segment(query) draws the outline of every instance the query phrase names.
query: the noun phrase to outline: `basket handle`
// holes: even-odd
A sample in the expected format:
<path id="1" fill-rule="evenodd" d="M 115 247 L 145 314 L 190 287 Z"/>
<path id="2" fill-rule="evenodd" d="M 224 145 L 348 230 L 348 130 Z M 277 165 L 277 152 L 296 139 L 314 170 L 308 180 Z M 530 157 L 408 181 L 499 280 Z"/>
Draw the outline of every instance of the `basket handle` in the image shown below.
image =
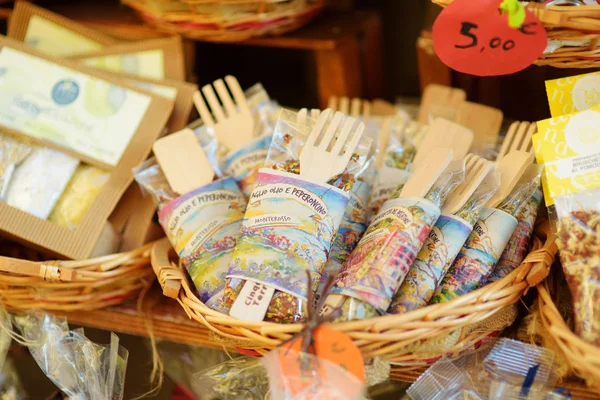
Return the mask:
<path id="1" fill-rule="evenodd" d="M 542 247 L 530 253 L 523 262 L 530 262 L 533 264 L 527 275 L 526 279 L 530 286 L 534 286 L 540 283 L 548 276 L 552 265 L 558 251 L 554 234 L 551 230 L 550 225 L 548 220 L 545 220 L 537 226 L 535 234 L 539 237 L 545 239 Z"/>
<path id="2" fill-rule="evenodd" d="M 184 277 L 181 270 L 172 264 L 169 258 L 169 254 L 172 250 L 172 246 L 166 237 L 159 241 L 152 247 L 151 256 L 151 263 L 154 271 L 163 290 L 163 294 L 167 297 L 178 299 Z"/>
<path id="3" fill-rule="evenodd" d="M 61 281 L 68 282 L 73 280 L 75 271 L 71 269 L 62 267 L 60 265 L 60 261 L 36 262 L 7 257 L 0 257 L 0 271 L 12 274 L 22 275 L 34 277 L 38 277 L 46 281 Z"/>

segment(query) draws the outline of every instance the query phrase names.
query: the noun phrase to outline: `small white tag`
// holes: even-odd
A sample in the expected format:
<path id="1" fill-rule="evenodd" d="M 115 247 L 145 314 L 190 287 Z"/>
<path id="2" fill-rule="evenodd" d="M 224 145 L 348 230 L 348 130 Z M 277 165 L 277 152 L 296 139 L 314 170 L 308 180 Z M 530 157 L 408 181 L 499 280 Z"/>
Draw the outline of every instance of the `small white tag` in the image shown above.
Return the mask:
<path id="1" fill-rule="evenodd" d="M 275 291 L 275 289 L 264 284 L 248 280 L 244 285 L 233 305 L 229 314 L 231 316 L 240 320 L 249 321 L 263 321 L 270 303 Z"/>

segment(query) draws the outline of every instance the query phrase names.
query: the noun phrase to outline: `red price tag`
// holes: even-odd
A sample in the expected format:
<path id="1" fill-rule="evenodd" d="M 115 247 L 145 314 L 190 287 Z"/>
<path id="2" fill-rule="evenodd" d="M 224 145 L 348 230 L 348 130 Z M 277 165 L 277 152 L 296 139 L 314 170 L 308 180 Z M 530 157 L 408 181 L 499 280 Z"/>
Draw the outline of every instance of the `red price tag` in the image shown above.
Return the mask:
<path id="1" fill-rule="evenodd" d="M 455 0 L 440 13 L 433 26 L 433 38 L 435 52 L 444 63 L 453 69 L 465 73 L 480 76 L 491 76 L 515 73 L 531 65 L 543 52 L 547 44 L 547 37 L 546 32 L 542 24 L 531 12 L 526 10 L 526 18 L 520 29 L 511 28 L 508 23 L 508 14 L 502 14 L 499 9 L 502 0 Z"/>

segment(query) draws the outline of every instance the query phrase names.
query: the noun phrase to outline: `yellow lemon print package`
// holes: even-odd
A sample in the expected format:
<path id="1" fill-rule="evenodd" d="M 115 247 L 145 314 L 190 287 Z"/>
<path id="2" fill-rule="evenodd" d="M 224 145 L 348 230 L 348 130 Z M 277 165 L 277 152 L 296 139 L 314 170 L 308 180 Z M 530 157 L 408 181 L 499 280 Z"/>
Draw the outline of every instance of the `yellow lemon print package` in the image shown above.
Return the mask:
<path id="1" fill-rule="evenodd" d="M 298 175 L 301 170 L 300 155 L 315 122 L 308 118 L 308 124 L 296 125 L 297 114 L 283 110 L 276 125 L 273 139 L 264 168 L 259 171 L 257 183 L 249 199 L 242 229 L 229 271 L 223 307 L 230 310 L 231 314 L 239 318 L 289 323 L 303 320 L 306 316 L 308 290 L 316 291 L 322 272 L 331 250 L 331 246 L 349 201 L 349 194 L 355 183 L 355 175 L 365 164 L 368 154 L 370 141 L 363 138 L 352 155 L 344 172 L 338 176 L 332 177 L 327 184 L 314 183 Z M 241 316 L 235 311 L 247 307 Z M 311 283 L 307 281 L 307 270 L 311 275 Z"/>
<path id="2" fill-rule="evenodd" d="M 600 118 L 600 104 L 584 111 L 538 122 L 539 140 L 536 152 L 541 152 L 541 158 L 544 163 L 547 192 L 554 202 L 558 219 L 557 224 L 558 231 L 557 240 L 561 261 L 573 299 L 575 322 L 575 331 L 580 337 L 596 346 L 600 345 L 600 209 L 598 201 L 600 194 L 600 133 L 598 129 Z"/>

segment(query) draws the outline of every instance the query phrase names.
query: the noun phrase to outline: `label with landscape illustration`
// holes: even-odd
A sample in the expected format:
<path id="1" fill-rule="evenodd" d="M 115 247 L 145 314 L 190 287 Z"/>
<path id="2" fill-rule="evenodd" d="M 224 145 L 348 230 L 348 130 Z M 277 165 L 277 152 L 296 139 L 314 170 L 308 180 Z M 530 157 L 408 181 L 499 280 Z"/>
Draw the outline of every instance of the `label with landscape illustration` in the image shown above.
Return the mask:
<path id="1" fill-rule="evenodd" d="M 295 174 L 267 169 L 261 169 L 258 174 L 257 183 L 250 197 L 241 232 L 227 278 L 239 278 L 261 283 L 306 300 L 307 292 L 307 270 L 315 278 L 319 279 L 330 253 L 333 239 L 337 231 L 349 201 L 348 194 L 330 185 L 308 182 Z"/>
<path id="2" fill-rule="evenodd" d="M 491 273 L 508 243 L 517 225 L 517 219 L 503 211 L 496 209 L 482 208 L 480 219 L 475 225 L 465 244 L 459 253 L 434 295 L 432 301 L 437 303 L 453 299 L 477 289 L 486 283 Z"/>
<path id="3" fill-rule="evenodd" d="M 498 263 L 490 277 L 490 281 L 496 281 L 506 276 L 520 265 L 528 253 L 531 234 L 532 234 L 535 222 L 542 199 L 542 190 L 537 190 L 522 209 L 517 216 L 518 224 L 507 246 L 502 254 Z"/>
<path id="4" fill-rule="evenodd" d="M 429 235 L 404 281 L 396 294 L 388 312 L 396 314 L 407 312 L 426 306 L 433 295 L 437 287 L 450 267 L 472 231 L 473 227 L 461 218 L 451 215 L 441 215 Z"/>
<path id="5" fill-rule="evenodd" d="M 201 300 L 205 302 L 221 291 L 225 284 L 225 279 L 242 223 L 246 202 L 235 181 L 231 178 L 226 178 L 211 183 L 179 197 L 171 201 L 160 210 L 158 214 L 160 223 L 198 290 Z"/>
<path id="6" fill-rule="evenodd" d="M 271 135 L 258 138 L 247 144 L 241 148 L 230 153 L 223 161 L 222 169 L 226 175 L 234 178 L 237 182 L 244 195 L 248 198 L 251 194 L 257 179 L 258 170 L 263 167 L 265 162 L 272 139 Z"/>
<path id="7" fill-rule="evenodd" d="M 440 214 L 440 209 L 430 201 L 418 198 L 398 198 L 385 203 L 384 207 L 370 225 L 363 237 L 344 265 L 336 280 L 332 293 L 336 293 L 357 298 L 376 308 L 381 314 L 387 310 L 393 296 L 409 270 Z"/>

